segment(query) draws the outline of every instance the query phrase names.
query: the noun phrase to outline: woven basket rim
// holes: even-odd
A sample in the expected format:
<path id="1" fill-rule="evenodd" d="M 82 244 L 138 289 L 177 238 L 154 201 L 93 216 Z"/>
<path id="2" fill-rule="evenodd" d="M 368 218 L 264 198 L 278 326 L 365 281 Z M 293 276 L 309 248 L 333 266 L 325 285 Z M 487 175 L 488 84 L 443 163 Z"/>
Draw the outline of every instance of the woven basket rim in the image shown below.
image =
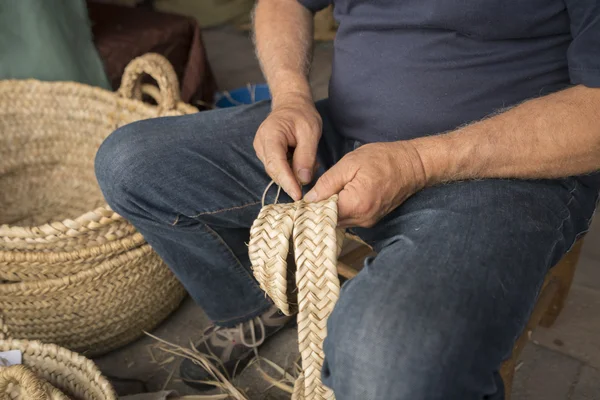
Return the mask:
<path id="1" fill-rule="evenodd" d="M 16 293 L 28 292 L 32 290 L 48 290 L 54 288 L 61 288 L 74 286 L 78 283 L 90 278 L 97 278 L 108 272 L 114 271 L 114 265 L 121 266 L 124 260 L 130 259 L 135 260 L 152 252 L 150 245 L 145 244 L 137 248 L 132 249 L 124 253 L 106 260 L 99 264 L 91 267 L 87 269 L 65 277 L 54 278 L 38 281 L 30 281 L 12 282 L 0 284 L 0 296 L 14 295 Z"/>
<path id="2" fill-rule="evenodd" d="M 52 229 L 52 225 L 59 224 L 67 226 L 73 222 L 77 223 L 77 222 L 86 220 L 85 216 L 91 213 L 99 213 L 106 214 L 104 218 L 115 220 L 121 220 L 124 218 L 112 210 L 106 203 L 104 206 L 96 207 L 94 210 L 85 212 L 74 218 L 66 218 L 62 220 L 56 220 L 44 224 L 25 226 L 20 225 L 0 224 L 0 241 L 9 241 L 4 238 L 40 238 L 48 235 L 45 231 Z M 87 228 L 86 231 L 92 231 L 102 229 L 102 225 L 97 227 Z M 70 235 L 62 234 L 66 236 Z M 27 232 L 30 234 L 25 234 Z"/>
<path id="3" fill-rule="evenodd" d="M 51 262 L 59 263 L 84 259 L 92 255 L 104 254 L 107 250 L 120 249 L 124 252 L 129 251 L 146 242 L 141 234 L 137 231 L 130 235 L 92 247 L 83 247 L 79 249 L 67 251 L 47 251 L 23 249 L 18 249 L 0 250 L 0 260 L 9 260 L 12 262 L 48 262 L 48 256 L 50 255 L 57 258 Z M 122 242 L 130 242 L 130 244 L 126 244 Z"/>
<path id="4" fill-rule="evenodd" d="M 124 106 L 133 105 L 151 113 L 161 109 L 161 107 L 144 102 L 136 99 L 132 99 L 121 96 L 118 91 L 110 91 L 106 89 L 77 82 L 67 81 L 45 81 L 34 79 L 8 79 L 6 80 L 0 80 L 0 86 L 1 92 L 5 95 L 12 93 L 17 93 L 17 88 L 19 93 L 34 93 L 37 91 L 46 91 L 55 95 L 81 97 L 93 97 L 103 101 L 114 103 L 115 102 L 124 103 Z M 73 89 L 79 89 L 76 93 L 70 94 L 69 87 Z M 32 85 L 35 85 L 35 90 L 30 89 Z M 4 113 L 0 107 L 0 114 Z M 8 88 L 14 89 L 11 91 L 6 89 Z"/>

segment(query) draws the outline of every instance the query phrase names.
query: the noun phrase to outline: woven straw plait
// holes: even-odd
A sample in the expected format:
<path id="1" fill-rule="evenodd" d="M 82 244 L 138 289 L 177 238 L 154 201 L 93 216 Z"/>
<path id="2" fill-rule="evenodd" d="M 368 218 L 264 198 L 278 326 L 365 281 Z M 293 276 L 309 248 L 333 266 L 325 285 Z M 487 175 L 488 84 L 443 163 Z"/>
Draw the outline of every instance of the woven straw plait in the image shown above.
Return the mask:
<path id="1" fill-rule="evenodd" d="M 177 78 L 167 60 L 157 54 L 148 54 L 132 61 L 123 74 L 121 89 L 116 93 L 72 82 L 43 82 L 32 80 L 16 80 L 0 81 L 0 223 L 0 327 L 18 338 L 43 340 L 91 355 L 97 355 L 127 343 L 155 326 L 176 308 L 185 295 L 184 289 L 132 225 L 108 207 L 97 184 L 94 171 L 95 154 L 106 137 L 118 127 L 141 119 L 197 112 L 196 108 L 180 103 Z M 159 85 L 153 97 L 158 101 L 157 107 L 140 101 L 142 89 L 141 78 L 145 74 L 152 76 Z"/>
<path id="2" fill-rule="evenodd" d="M 337 223 L 337 195 L 329 199 L 318 203 L 307 203 L 300 201 L 295 203 L 268 205 L 262 208 L 252 227 L 249 245 L 249 252 L 254 274 L 261 287 L 284 313 L 291 315 L 294 311 L 298 310 L 298 339 L 303 372 L 295 383 L 293 399 L 318 400 L 335 398 L 333 392 L 321 383 L 321 371 L 324 359 L 323 341 L 327 334 L 326 322 L 339 296 L 339 280 L 337 274 L 337 259 L 343 243 L 343 230 L 336 229 Z M 296 266 L 295 281 L 297 288 L 297 304 L 290 303 L 291 295 L 295 288 L 291 284 L 292 269 L 288 267 L 287 261 L 291 242 L 292 240 L 294 257 Z"/>
<path id="3" fill-rule="evenodd" d="M 0 341 L 0 351 L 15 350 L 21 350 L 23 359 L 23 365 L 7 367 L 0 366 L 0 399 L 17 400 L 116 400 L 117 396 L 107 379 L 103 377 L 94 363 L 87 358 L 55 345 L 45 344 L 35 341 L 25 341 L 5 339 Z"/>

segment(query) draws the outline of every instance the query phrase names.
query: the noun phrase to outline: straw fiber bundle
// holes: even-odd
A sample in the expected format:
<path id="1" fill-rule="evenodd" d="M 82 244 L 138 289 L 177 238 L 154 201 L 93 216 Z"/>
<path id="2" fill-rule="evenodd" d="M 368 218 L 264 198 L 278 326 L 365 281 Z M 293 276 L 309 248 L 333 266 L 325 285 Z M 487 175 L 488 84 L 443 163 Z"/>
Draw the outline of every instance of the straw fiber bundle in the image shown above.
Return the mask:
<path id="1" fill-rule="evenodd" d="M 0 364 L 0 399 L 7 400 L 117 400 L 116 395 L 111 385 L 101 374 L 93 362 L 82 356 L 55 345 L 45 344 L 36 341 L 0 340 L 0 351 L 15 350 L 21 350 L 24 364 L 7 367 Z"/>
<path id="2" fill-rule="evenodd" d="M 72 82 L 43 82 L 32 80 L 0 80 L 0 234 L 0 330 L 22 339 L 37 339 L 96 355 L 125 344 L 152 328 L 177 307 L 185 292 L 179 283 L 132 225 L 106 205 L 95 178 L 93 165 L 96 151 L 107 135 L 120 126 L 140 119 L 196 112 L 195 108 L 180 102 L 176 75 L 167 60 L 156 54 L 148 54 L 132 61 L 126 68 L 118 94 Z M 140 102 L 142 94 L 141 77 L 147 73 L 159 84 L 158 107 Z"/>
<path id="3" fill-rule="evenodd" d="M 320 376 L 324 357 L 322 346 L 327 333 L 326 322 L 339 296 L 339 282 L 336 265 L 343 241 L 343 231 L 336 229 L 337 221 L 337 195 L 318 203 L 307 203 L 300 201 L 289 204 L 278 204 L 263 206 L 252 227 L 249 251 L 254 273 L 261 287 L 284 313 L 291 315 L 297 308 L 290 300 L 291 287 L 286 259 L 288 254 L 290 238 L 293 234 L 293 248 L 296 267 L 295 278 L 298 291 L 298 338 L 303 372 L 296 382 L 292 399 L 319 400 L 334 399 L 334 393 L 322 384 Z"/>

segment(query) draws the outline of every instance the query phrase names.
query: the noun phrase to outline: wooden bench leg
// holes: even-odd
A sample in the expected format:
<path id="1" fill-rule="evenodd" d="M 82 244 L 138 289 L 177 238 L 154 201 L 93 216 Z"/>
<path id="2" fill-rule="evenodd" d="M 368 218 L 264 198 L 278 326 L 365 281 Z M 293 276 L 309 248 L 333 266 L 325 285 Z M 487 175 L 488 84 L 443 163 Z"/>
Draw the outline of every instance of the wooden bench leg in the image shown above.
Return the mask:
<path id="1" fill-rule="evenodd" d="M 580 254 L 583 243 L 583 240 L 579 240 L 572 248 L 570 252 L 564 256 L 562 260 L 550 271 L 551 279 L 555 280 L 558 284 L 558 290 L 552 302 L 545 313 L 540 322 L 540 325 L 547 328 L 553 325 L 563 308 L 571 286 L 575 272 L 576 267 Z"/>
<path id="2" fill-rule="evenodd" d="M 514 377 L 516 365 L 515 366 L 515 362 L 512 358 L 504 363 L 501 368 L 500 374 L 504 383 L 505 396 L 503 400 L 510 400 L 512 392 L 512 385 Z"/>
<path id="3" fill-rule="evenodd" d="M 545 313 L 556 297 L 558 292 L 559 284 L 554 280 L 549 280 L 544 286 L 538 298 L 535 306 L 523 332 L 514 345 L 511 357 L 502 364 L 500 371 L 505 387 L 505 399 L 509 400 L 511 395 L 512 383 L 517 362 L 521 352 L 527 343 L 530 335 L 538 324 Z"/>
<path id="4" fill-rule="evenodd" d="M 522 350 L 525 346 L 531 333 L 538 325 L 549 327 L 553 324 L 563 308 L 574 277 L 575 269 L 581 250 L 583 244 L 583 240 L 579 240 L 573 247 L 569 253 L 565 255 L 561 261 L 548 273 L 541 292 L 533 311 L 521 337 L 515 343 L 511 357 L 503 363 L 500 372 L 505 385 L 505 399 L 510 400 L 515 369 L 518 358 Z"/>

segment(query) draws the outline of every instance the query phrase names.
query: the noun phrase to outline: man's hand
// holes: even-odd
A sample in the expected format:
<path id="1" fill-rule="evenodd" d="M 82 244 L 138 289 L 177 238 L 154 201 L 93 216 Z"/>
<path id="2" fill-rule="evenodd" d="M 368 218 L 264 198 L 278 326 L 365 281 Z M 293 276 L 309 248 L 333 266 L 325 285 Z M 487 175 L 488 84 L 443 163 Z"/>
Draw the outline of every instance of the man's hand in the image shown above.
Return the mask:
<path id="1" fill-rule="evenodd" d="M 258 157 L 264 165 L 267 173 L 287 193 L 295 200 L 299 200 L 302 196 L 299 183 L 306 184 L 312 180 L 312 176 L 316 161 L 317 146 L 321 135 L 322 121 L 311 98 L 305 98 L 299 95 L 295 95 L 288 100 L 281 100 L 273 104 L 272 112 L 260 126 L 255 137 L 253 145 Z M 288 148 L 293 148 L 293 159 L 291 168 L 288 160 Z"/>
<path id="2" fill-rule="evenodd" d="M 413 194 L 424 187 L 426 183 L 426 176 L 419 154 L 414 146 L 408 141 L 366 144 L 354 151 L 349 153 L 323 175 L 316 183 L 313 189 L 305 196 L 305 200 L 310 202 L 323 200 L 339 192 L 338 206 L 339 214 L 338 224 L 342 227 L 350 227 L 354 226 L 371 227 L 379 220 L 398 206 Z"/>

